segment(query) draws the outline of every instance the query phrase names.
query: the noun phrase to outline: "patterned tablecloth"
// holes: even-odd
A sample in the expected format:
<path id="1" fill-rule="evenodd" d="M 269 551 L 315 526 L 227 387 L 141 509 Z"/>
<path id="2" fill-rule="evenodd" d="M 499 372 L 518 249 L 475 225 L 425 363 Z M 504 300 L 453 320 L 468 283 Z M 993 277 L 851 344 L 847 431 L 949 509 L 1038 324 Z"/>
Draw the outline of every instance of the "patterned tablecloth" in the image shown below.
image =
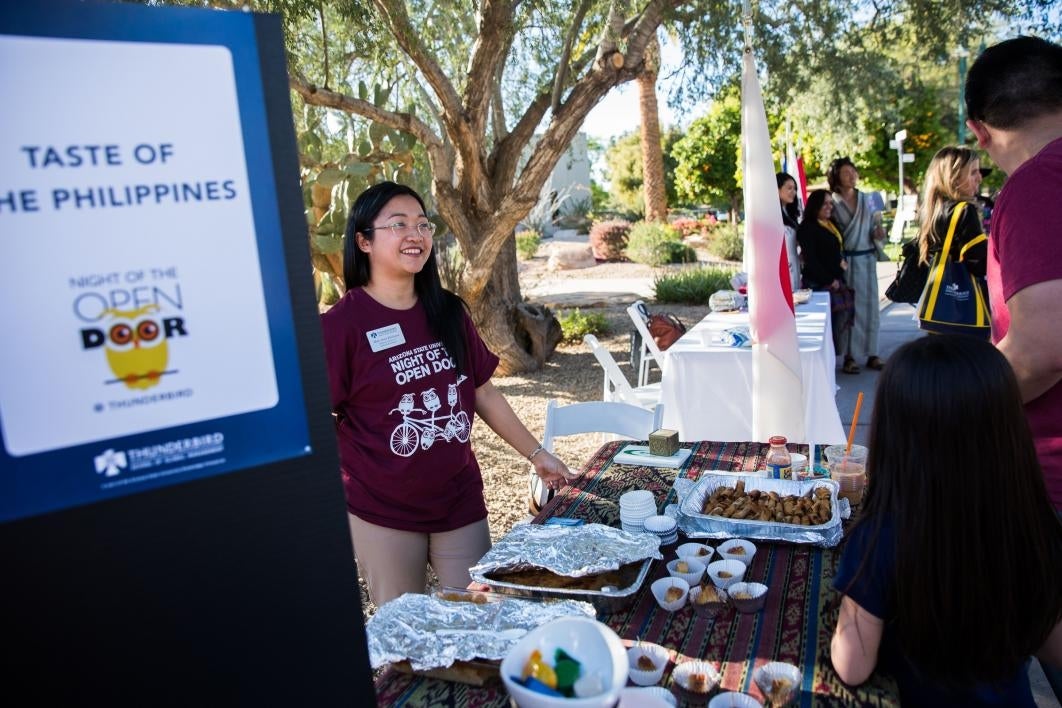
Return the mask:
<path id="1" fill-rule="evenodd" d="M 841 683 L 829 661 L 829 646 L 840 596 L 829 586 L 839 557 L 838 550 L 782 543 L 760 543 L 745 580 L 765 583 L 769 588 L 766 606 L 756 614 L 740 614 L 730 607 L 714 618 L 700 617 L 688 606 L 672 614 L 659 608 L 648 589 L 653 580 L 668 574 L 663 562 L 655 562 L 646 581 L 631 606 L 621 612 L 600 617 L 630 645 L 637 637 L 669 648 L 672 660 L 660 684 L 670 688 L 673 663 L 695 658 L 709 661 L 720 671 L 722 689 L 745 691 L 763 700 L 763 695 L 752 681 L 753 669 L 772 660 L 796 664 L 803 672 L 799 706 L 899 706 L 896 684 L 878 673 L 856 690 Z M 539 523 L 552 516 L 581 518 L 587 521 L 619 526 L 619 496 L 630 490 L 647 489 L 653 492 L 660 510 L 676 501 L 673 487 L 677 475 L 695 480 L 703 470 L 762 470 L 767 445 L 758 443 L 728 443 L 706 442 L 690 444 L 694 452 L 680 470 L 615 464 L 611 460 L 625 442 L 605 444 L 584 467 L 584 474 L 573 486 L 553 500 L 534 521 Z M 508 697 L 501 683 L 479 687 L 386 671 L 375 682 L 379 706 L 508 706 Z M 791 451 L 807 452 L 791 445 Z"/>

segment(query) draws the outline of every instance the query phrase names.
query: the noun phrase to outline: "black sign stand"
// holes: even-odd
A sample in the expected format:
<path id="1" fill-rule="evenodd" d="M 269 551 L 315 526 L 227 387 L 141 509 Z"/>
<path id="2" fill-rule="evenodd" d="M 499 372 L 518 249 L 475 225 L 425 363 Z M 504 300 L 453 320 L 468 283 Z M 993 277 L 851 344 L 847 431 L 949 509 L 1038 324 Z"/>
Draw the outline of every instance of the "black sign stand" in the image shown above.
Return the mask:
<path id="1" fill-rule="evenodd" d="M 5 695 L 30 705 L 372 705 L 375 701 L 331 417 L 318 314 L 312 285 L 280 22 L 276 16 L 254 16 L 279 204 L 312 455 L 70 509 L 0 524 L 0 640 L 6 645 L 0 674 Z"/>

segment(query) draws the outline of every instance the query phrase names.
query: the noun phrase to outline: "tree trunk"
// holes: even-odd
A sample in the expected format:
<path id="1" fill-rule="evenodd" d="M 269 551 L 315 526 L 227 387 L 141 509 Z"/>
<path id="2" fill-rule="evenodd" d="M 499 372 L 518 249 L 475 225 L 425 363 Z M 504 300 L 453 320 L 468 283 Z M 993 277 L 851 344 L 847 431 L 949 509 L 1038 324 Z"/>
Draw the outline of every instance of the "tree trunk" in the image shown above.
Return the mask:
<path id="1" fill-rule="evenodd" d="M 559 324 L 548 308 L 522 303 L 519 286 L 515 242 L 514 237 L 503 246 L 492 269 L 493 276 L 480 294 L 462 294 L 468 303 L 479 334 L 500 360 L 497 374 L 503 375 L 540 369 L 547 358 L 552 354 L 562 335 Z"/>
<path id="2" fill-rule="evenodd" d="M 641 144 L 643 167 L 643 193 L 645 204 L 645 221 L 664 222 L 667 218 L 667 205 L 666 190 L 663 167 L 662 145 L 656 87 L 659 59 L 659 43 L 654 37 L 646 46 L 645 68 L 636 80 L 639 94 L 639 105 L 641 120 Z"/>

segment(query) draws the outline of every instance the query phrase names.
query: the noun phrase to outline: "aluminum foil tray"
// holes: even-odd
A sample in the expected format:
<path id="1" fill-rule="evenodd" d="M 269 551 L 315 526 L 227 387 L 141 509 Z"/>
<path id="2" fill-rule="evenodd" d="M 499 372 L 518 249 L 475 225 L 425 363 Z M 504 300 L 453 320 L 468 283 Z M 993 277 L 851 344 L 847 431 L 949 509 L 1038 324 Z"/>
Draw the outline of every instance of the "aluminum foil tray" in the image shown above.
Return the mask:
<path id="1" fill-rule="evenodd" d="M 561 616 L 595 616 L 595 609 L 585 601 L 544 603 L 491 594 L 458 592 L 446 594 L 475 596 L 475 601 L 454 601 L 445 597 L 408 593 L 382 605 L 366 624 L 366 633 L 370 662 L 374 669 L 393 662 L 408 661 L 413 670 L 420 671 L 451 666 L 456 662 L 479 660 L 501 660 L 526 632 Z"/>
<path id="2" fill-rule="evenodd" d="M 623 588 L 595 590 L 572 588 L 558 588 L 515 584 L 485 577 L 483 573 L 471 572 L 472 579 L 488 585 L 493 592 L 513 595 L 526 598 L 576 600 L 590 603 L 596 611 L 602 614 L 609 614 L 621 611 L 629 607 L 646 579 L 652 562 L 652 558 L 646 558 L 642 563 L 636 578 L 631 584 Z"/>
<path id="3" fill-rule="evenodd" d="M 790 480 L 772 479 L 756 476 L 703 474 L 697 482 L 687 489 L 676 483 L 676 488 L 681 500 L 677 509 L 677 519 L 680 528 L 689 538 L 709 538 L 713 539 L 744 538 L 752 540 L 779 541 L 811 544 L 826 547 L 836 546 L 842 538 L 842 517 L 846 518 L 848 513 L 847 500 L 838 500 L 838 483 L 827 479 Z M 700 513 L 705 501 L 718 487 L 734 487 L 738 480 L 743 480 L 747 491 L 758 490 L 766 492 L 774 491 L 781 495 L 805 495 L 818 486 L 830 489 L 831 519 L 823 525 L 803 525 L 757 520 L 736 520 Z"/>
<path id="4" fill-rule="evenodd" d="M 661 558 L 658 536 L 646 533 L 632 533 L 600 524 L 590 524 L 574 527 L 551 526 L 527 524 L 515 527 L 492 548 L 470 571 L 472 579 L 490 586 L 493 591 L 529 597 L 571 599 L 589 602 L 600 612 L 608 614 L 628 607 L 647 576 L 652 560 Z M 577 578 L 617 569 L 625 565 L 641 562 L 635 580 L 626 587 L 609 587 L 598 590 L 575 588 L 559 588 L 536 585 L 524 585 L 486 577 L 493 572 L 543 569 L 558 575 Z"/>

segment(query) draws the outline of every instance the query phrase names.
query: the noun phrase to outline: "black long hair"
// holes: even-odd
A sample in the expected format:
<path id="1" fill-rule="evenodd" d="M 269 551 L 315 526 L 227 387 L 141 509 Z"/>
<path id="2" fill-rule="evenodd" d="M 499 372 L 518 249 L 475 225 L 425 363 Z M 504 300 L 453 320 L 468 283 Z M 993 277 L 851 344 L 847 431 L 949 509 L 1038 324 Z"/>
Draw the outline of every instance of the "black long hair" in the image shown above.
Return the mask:
<path id="1" fill-rule="evenodd" d="M 830 164 L 827 171 L 827 180 L 829 188 L 831 192 L 839 192 L 840 188 L 840 171 L 845 166 L 850 166 L 858 171 L 856 167 L 849 157 L 845 156 L 834 159 Z"/>
<path id="2" fill-rule="evenodd" d="M 462 318 L 468 307 L 460 297 L 442 287 L 436 260 L 436 249 L 433 243 L 428 259 L 421 271 L 414 275 L 414 289 L 418 299 L 425 312 L 430 331 L 444 344 L 460 375 L 467 370 L 466 359 L 468 350 Z M 400 196 L 410 196 L 417 200 L 426 215 L 427 211 L 422 197 L 410 187 L 385 180 L 366 189 L 357 198 L 351 208 L 345 231 L 344 258 L 344 282 L 348 291 L 366 284 L 371 280 L 371 264 L 367 254 L 357 247 L 356 235 L 359 234 L 370 243 L 374 239 L 373 222 L 391 199 Z"/>
<path id="3" fill-rule="evenodd" d="M 801 224 L 817 222 L 822 206 L 827 198 L 832 198 L 831 194 L 828 190 L 816 189 L 811 192 L 808 196 L 807 204 L 805 206 L 803 217 Z"/>
<path id="4" fill-rule="evenodd" d="M 783 218 L 787 220 L 787 224 L 795 228 L 799 224 L 800 218 L 800 210 L 798 200 L 796 198 L 791 204 L 782 205 Z M 781 189 L 785 183 L 791 181 L 794 183 L 794 187 L 798 187 L 797 183 L 794 177 L 785 172 L 778 172 L 776 175 L 777 188 Z"/>
<path id="5" fill-rule="evenodd" d="M 891 356 L 879 380 L 870 431 L 865 504 L 857 524 L 867 526 L 870 541 L 860 572 L 876 552 L 883 523 L 890 519 L 894 532 L 896 562 L 889 584 L 895 615 L 891 624 L 902 652 L 928 679 L 948 688 L 1001 682 L 1012 677 L 1027 658 L 1038 650 L 1062 616 L 1062 526 L 1050 503 L 1013 370 L 993 345 L 967 337 L 933 334 L 908 343 Z"/>

